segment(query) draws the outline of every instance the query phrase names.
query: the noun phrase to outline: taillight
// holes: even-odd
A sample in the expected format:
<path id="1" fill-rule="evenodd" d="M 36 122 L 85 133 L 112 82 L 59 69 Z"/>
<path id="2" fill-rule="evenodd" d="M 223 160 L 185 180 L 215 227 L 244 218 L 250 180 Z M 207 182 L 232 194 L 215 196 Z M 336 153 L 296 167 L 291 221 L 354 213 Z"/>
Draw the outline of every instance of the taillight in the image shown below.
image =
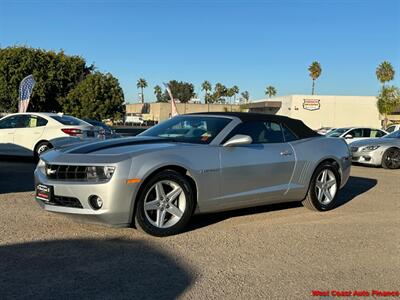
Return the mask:
<path id="1" fill-rule="evenodd" d="M 60 130 L 64 131 L 63 132 L 71 136 L 74 136 L 82 134 L 82 130 L 81 129 L 71 128 L 64 128 Z"/>

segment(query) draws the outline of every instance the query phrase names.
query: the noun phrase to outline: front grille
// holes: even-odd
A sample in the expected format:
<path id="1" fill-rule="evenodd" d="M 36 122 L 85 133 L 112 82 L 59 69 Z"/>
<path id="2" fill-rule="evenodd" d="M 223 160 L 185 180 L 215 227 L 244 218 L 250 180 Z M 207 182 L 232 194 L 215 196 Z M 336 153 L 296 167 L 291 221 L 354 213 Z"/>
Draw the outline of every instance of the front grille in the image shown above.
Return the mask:
<path id="1" fill-rule="evenodd" d="M 359 148 L 357 147 L 352 146 L 351 148 L 351 152 L 357 152 Z"/>
<path id="2" fill-rule="evenodd" d="M 45 204 L 48 204 L 58 206 L 70 207 L 77 208 L 83 208 L 82 204 L 80 202 L 77 198 L 61 196 L 56 196 L 56 195 L 50 200 L 52 201 Z"/>
<path id="3" fill-rule="evenodd" d="M 87 166 L 80 166 L 58 165 L 51 165 L 47 164 L 45 169 L 46 175 L 49 179 L 58 180 L 75 180 L 82 181 L 87 179 Z"/>

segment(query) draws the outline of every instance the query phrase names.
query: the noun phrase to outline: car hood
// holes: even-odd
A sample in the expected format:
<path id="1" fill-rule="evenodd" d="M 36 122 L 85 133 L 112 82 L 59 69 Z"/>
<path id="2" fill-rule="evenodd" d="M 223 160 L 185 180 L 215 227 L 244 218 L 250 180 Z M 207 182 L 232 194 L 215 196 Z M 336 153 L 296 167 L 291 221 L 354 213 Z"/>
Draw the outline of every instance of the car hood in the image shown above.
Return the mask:
<path id="1" fill-rule="evenodd" d="M 396 145 L 400 144 L 400 140 L 399 139 L 391 138 L 371 138 L 373 139 L 369 139 L 352 142 L 350 145 L 351 146 L 359 147 L 371 145 Z"/>
<path id="2" fill-rule="evenodd" d="M 176 147 L 178 143 L 174 143 L 171 139 L 141 136 L 140 137 L 124 138 L 120 138 L 94 142 L 83 142 L 62 147 L 44 153 L 41 157 L 44 161 L 55 163 L 109 163 L 118 162 L 139 154 L 171 147 Z"/>

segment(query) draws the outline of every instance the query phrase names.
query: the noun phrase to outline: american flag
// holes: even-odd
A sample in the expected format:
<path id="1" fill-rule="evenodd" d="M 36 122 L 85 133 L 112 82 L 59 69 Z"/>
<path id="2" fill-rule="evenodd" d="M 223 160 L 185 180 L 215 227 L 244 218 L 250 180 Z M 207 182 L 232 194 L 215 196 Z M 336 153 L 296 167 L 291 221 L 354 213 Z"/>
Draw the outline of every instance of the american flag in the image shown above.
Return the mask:
<path id="1" fill-rule="evenodd" d="M 20 100 L 19 103 L 19 112 L 26 112 L 29 104 L 30 97 L 32 93 L 33 88 L 36 82 L 35 81 L 33 77 L 33 75 L 29 75 L 22 80 L 20 84 L 19 92 L 20 96 L 19 95 Z"/>
<path id="2" fill-rule="evenodd" d="M 179 115 L 173 96 L 168 84 L 167 83 L 163 83 L 163 84 L 165 87 L 171 99 L 171 117 L 173 117 Z"/>

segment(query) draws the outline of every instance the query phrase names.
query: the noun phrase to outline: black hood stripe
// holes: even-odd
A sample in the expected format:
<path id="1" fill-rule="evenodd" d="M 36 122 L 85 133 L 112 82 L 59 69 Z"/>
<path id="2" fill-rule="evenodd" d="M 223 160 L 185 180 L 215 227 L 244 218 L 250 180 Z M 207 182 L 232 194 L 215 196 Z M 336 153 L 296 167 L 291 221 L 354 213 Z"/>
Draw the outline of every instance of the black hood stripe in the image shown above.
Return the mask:
<path id="1" fill-rule="evenodd" d="M 136 137 L 132 138 L 123 138 L 92 143 L 82 146 L 78 146 L 67 152 L 73 154 L 87 154 L 106 149 L 118 147 L 129 146 L 141 144 L 146 144 L 161 143 L 170 142 L 171 139 L 162 138 L 144 137 Z"/>

